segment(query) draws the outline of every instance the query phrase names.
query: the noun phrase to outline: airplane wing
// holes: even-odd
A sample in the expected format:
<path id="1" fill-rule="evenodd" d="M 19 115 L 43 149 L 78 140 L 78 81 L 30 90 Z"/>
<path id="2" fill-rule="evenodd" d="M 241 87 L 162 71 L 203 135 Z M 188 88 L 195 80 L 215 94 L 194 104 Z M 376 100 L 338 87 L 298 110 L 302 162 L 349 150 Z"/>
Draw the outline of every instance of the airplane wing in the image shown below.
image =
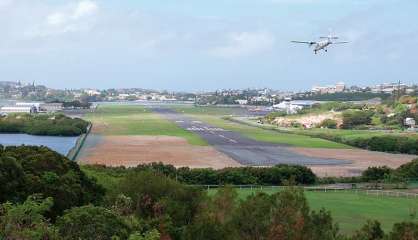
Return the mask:
<path id="1" fill-rule="evenodd" d="M 312 45 L 317 43 L 315 42 L 301 41 L 290 41 L 293 43 L 300 43 Z"/>
<path id="2" fill-rule="evenodd" d="M 332 44 L 345 44 L 350 42 L 344 41 L 342 42 L 332 42 Z"/>

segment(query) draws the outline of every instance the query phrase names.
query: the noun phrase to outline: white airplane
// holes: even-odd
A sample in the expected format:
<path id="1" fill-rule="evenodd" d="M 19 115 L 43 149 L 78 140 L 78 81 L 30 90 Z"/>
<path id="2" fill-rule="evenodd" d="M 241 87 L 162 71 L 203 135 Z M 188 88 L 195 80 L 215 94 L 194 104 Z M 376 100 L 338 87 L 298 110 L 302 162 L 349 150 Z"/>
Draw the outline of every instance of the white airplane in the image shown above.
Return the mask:
<path id="1" fill-rule="evenodd" d="M 313 41 L 309 42 L 305 41 L 290 41 L 293 43 L 297 43 L 308 44 L 309 46 L 310 47 L 314 45 L 315 45 L 314 52 L 316 55 L 318 51 L 323 50 L 326 52 L 327 52 L 327 47 L 331 45 L 332 44 L 343 44 L 348 43 L 347 41 L 343 41 L 337 42 L 339 41 L 332 41 L 340 38 L 330 35 L 326 37 L 320 37 L 321 40 L 317 41 Z"/>

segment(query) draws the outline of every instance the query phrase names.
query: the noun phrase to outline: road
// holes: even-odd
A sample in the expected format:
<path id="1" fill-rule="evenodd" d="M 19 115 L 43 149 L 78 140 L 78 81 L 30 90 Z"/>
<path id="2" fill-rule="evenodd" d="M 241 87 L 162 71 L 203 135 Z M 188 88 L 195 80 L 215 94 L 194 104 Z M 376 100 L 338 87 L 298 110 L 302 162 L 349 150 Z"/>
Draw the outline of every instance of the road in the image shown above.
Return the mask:
<path id="1" fill-rule="evenodd" d="M 280 145 L 257 141 L 244 136 L 239 133 L 222 129 L 200 121 L 191 118 L 185 115 L 168 108 L 152 108 L 154 112 L 159 113 L 167 119 L 174 122 L 180 127 L 186 130 L 196 133 L 219 151 L 227 155 L 241 164 L 249 166 L 270 166 L 278 164 L 316 165 L 334 165 L 349 164 L 352 162 L 341 160 L 315 158 L 309 157 L 295 153 L 286 148 L 286 146 Z"/>

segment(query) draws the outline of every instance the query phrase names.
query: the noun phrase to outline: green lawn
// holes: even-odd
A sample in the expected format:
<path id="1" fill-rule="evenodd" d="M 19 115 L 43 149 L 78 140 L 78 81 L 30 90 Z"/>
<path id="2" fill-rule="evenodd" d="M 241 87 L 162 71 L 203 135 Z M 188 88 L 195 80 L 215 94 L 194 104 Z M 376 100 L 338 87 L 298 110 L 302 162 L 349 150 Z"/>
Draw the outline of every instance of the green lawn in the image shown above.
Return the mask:
<path id="1" fill-rule="evenodd" d="M 342 232 L 350 234 L 357 230 L 369 219 L 377 220 L 382 223 L 382 227 L 386 232 L 391 229 L 394 223 L 413 220 L 410 217 L 411 209 L 418 209 L 418 199 L 412 199 L 389 197 L 383 197 L 369 196 L 362 194 L 357 194 L 353 192 L 310 192 L 305 191 L 305 195 L 312 210 L 317 210 L 324 208 L 331 211 L 334 221 L 338 222 L 339 225 Z M 242 189 L 238 191 L 240 199 L 245 199 L 248 195 L 260 190 Z M 271 189 L 264 189 L 263 191 L 270 194 L 277 192 L 279 190 Z M 216 190 L 210 190 L 210 194 L 214 194 Z M 414 221 L 418 221 L 418 217 Z"/>
<path id="2" fill-rule="evenodd" d="M 196 107 L 192 108 L 176 108 L 176 111 L 187 114 L 192 117 L 221 128 L 238 132 L 250 138 L 260 141 L 301 147 L 318 148 L 350 148 L 349 146 L 342 144 L 318 138 L 303 135 L 282 133 L 275 131 L 262 129 L 260 128 L 237 123 L 222 119 L 222 116 L 233 114 L 234 109 L 210 107 Z"/>
<path id="3" fill-rule="evenodd" d="M 197 145 L 207 145 L 207 143 L 197 135 L 191 132 L 185 130 L 179 127 L 174 123 L 166 119 L 155 113 L 151 112 L 151 110 L 142 106 L 134 105 L 104 105 L 106 106 L 101 106 L 93 113 L 88 114 L 86 118 L 98 126 L 99 133 L 105 135 L 154 135 L 175 136 L 185 138 L 190 144 Z"/>

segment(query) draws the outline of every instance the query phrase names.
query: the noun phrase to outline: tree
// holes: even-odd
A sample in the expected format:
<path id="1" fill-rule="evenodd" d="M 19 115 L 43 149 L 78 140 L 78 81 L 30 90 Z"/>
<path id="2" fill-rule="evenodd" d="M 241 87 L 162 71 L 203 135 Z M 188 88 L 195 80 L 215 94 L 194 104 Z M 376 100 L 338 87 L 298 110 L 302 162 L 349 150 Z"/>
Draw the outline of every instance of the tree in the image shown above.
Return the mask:
<path id="1" fill-rule="evenodd" d="M 341 127 L 345 129 L 350 129 L 356 126 L 361 125 L 369 125 L 372 121 L 371 117 L 375 114 L 371 111 L 367 111 L 363 110 L 362 111 L 352 110 L 348 110 L 343 112 L 342 117 L 343 115 L 343 123 Z"/>
<path id="2" fill-rule="evenodd" d="M 293 187 L 282 191 L 274 195 L 274 200 L 271 218 L 271 224 L 268 239 L 275 240 L 295 240 L 310 239 L 309 227 L 309 208 L 302 189 L 294 188 Z"/>
<path id="3" fill-rule="evenodd" d="M 42 199 L 37 196 L 30 196 L 23 204 L 13 204 L 9 202 L 5 203 L 0 206 L 0 239 L 9 239 L 32 240 L 42 240 L 49 239 L 47 240 L 59 239 L 56 229 L 47 221 L 43 215 L 52 207 L 53 203 L 52 198 Z"/>
<path id="4" fill-rule="evenodd" d="M 24 185 L 25 180 L 24 177 L 25 173 L 21 165 L 17 162 L 15 158 L 1 155 L 0 158 L 0 199 L 0 203 L 8 200 L 11 201 L 15 201 L 22 198 L 22 188 Z"/>
<path id="5" fill-rule="evenodd" d="M 367 182 L 374 181 L 380 181 L 384 180 L 385 176 L 389 175 L 392 173 L 392 169 L 386 166 L 381 166 L 383 167 L 368 167 L 362 174 L 362 179 Z"/>
<path id="6" fill-rule="evenodd" d="M 89 206 L 76 207 L 66 211 L 64 215 L 58 218 L 57 223 L 60 235 L 62 236 L 64 240 L 80 239 L 89 240 L 107 240 L 117 236 L 120 239 L 127 239 L 129 235 L 130 230 L 121 217 L 106 208 L 87 205 Z"/>
<path id="7" fill-rule="evenodd" d="M 86 176 L 80 169 L 78 164 L 55 152 L 45 147 L 25 146 L 7 147 L 0 152 L 0 184 L 2 191 L 0 198 L 1 202 L 8 201 L 13 201 L 22 202 L 29 196 L 35 194 L 41 194 L 45 197 L 51 197 L 55 200 L 52 208 L 47 212 L 47 216 L 53 219 L 65 210 L 75 206 L 79 206 L 91 203 L 100 203 L 104 194 L 104 189 L 96 183 L 96 181 Z"/>
<path id="8" fill-rule="evenodd" d="M 394 225 L 392 230 L 388 238 L 390 240 L 414 240 L 418 239 L 418 225 L 417 223 L 409 222 L 404 222 L 402 223 L 397 223 Z"/>
<path id="9" fill-rule="evenodd" d="M 258 193 L 255 195 L 251 195 L 245 200 L 240 202 L 238 207 L 239 211 L 235 211 L 235 214 L 233 220 L 233 224 L 236 229 L 238 233 L 239 239 L 248 240 L 262 240 L 267 239 L 267 235 L 270 223 L 270 215 L 272 203 L 272 199 L 267 194 L 263 193 Z"/>
<path id="10" fill-rule="evenodd" d="M 148 171 L 135 171 L 130 173 L 121 181 L 118 189 L 119 193 L 124 195 L 130 198 L 134 207 L 134 213 L 139 217 L 149 222 L 153 222 L 153 227 L 157 228 L 163 236 L 169 234 L 172 238 L 179 239 L 183 228 L 191 223 L 195 216 L 199 208 L 204 195 L 201 190 L 183 185 L 159 173 Z"/>
<path id="11" fill-rule="evenodd" d="M 359 230 L 355 232 L 354 236 L 351 238 L 354 240 L 379 240 L 383 239 L 385 235 L 384 234 L 383 230 L 381 229 L 381 225 L 378 221 L 374 221 L 368 220 L 366 224 Z"/>

